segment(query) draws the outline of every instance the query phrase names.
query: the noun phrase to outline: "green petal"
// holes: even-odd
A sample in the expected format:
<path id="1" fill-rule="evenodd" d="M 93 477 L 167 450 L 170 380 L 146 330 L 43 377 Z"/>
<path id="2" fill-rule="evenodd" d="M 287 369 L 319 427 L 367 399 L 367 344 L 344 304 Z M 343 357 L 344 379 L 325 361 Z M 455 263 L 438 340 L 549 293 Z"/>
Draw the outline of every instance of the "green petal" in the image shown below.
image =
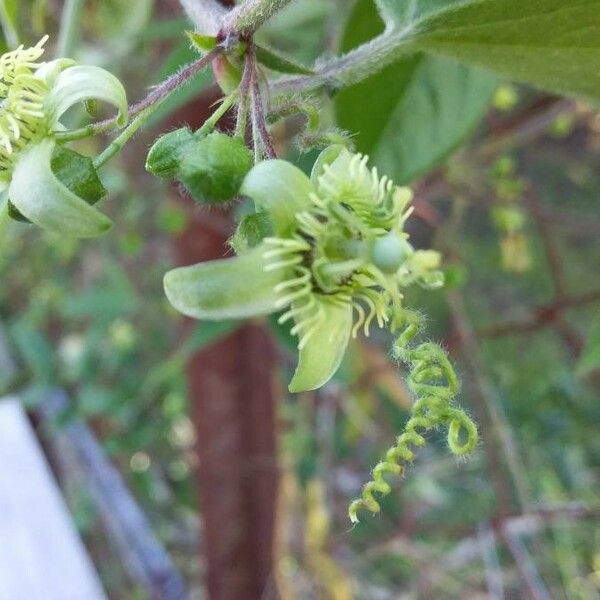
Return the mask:
<path id="1" fill-rule="evenodd" d="M 240 190 L 240 193 L 251 198 L 255 203 L 259 211 L 265 211 L 269 213 L 272 219 L 275 234 L 281 236 L 288 235 L 295 227 L 295 214 L 310 207 L 309 195 L 316 190 L 310 180 L 302 171 L 287 161 L 279 160 L 268 160 L 259 163 L 251 169 L 245 178 Z"/>
<path id="2" fill-rule="evenodd" d="M 164 284 L 166 294 L 170 302 L 179 312 L 194 318 L 211 320 L 247 318 L 271 313 L 276 310 L 277 295 L 274 288 L 283 278 L 281 270 L 266 271 L 263 255 L 267 249 L 262 245 L 242 256 L 205 262 L 192 266 L 174 269 L 165 275 Z"/>
<path id="3" fill-rule="evenodd" d="M 339 156 L 343 153 L 349 154 L 348 150 L 343 145 L 335 144 L 329 146 L 320 152 L 313 166 L 311 174 L 311 179 L 315 185 L 317 185 L 319 177 L 324 173 L 325 167 L 334 163 Z"/>
<path id="4" fill-rule="evenodd" d="M 299 392 L 317 389 L 326 383 L 336 372 L 344 356 L 351 332 L 353 322 L 351 304 L 335 304 L 325 300 L 321 300 L 325 315 L 322 321 L 322 325 L 313 333 L 306 344 L 299 352 L 299 362 L 293 378 L 289 385 L 289 391 L 294 392 Z"/>
<path id="5" fill-rule="evenodd" d="M 32 145 L 21 153 L 15 166 L 8 194 L 11 201 L 18 210 L 33 223 L 52 232 L 83 238 L 94 237 L 103 233 L 111 227 L 111 221 L 81 198 L 69 190 L 54 174 L 51 169 L 51 159 L 54 147 L 54 140 L 45 139 L 40 142 Z"/>
<path id="6" fill-rule="evenodd" d="M 117 125 L 123 126 L 127 123 L 128 108 L 125 89 L 119 80 L 113 75 L 100 67 L 92 66 L 72 66 L 59 73 L 56 77 L 47 98 L 46 105 L 52 124 L 56 125 L 61 116 L 72 106 L 82 101 L 94 99 L 107 102 L 115 106 L 118 111 Z"/>

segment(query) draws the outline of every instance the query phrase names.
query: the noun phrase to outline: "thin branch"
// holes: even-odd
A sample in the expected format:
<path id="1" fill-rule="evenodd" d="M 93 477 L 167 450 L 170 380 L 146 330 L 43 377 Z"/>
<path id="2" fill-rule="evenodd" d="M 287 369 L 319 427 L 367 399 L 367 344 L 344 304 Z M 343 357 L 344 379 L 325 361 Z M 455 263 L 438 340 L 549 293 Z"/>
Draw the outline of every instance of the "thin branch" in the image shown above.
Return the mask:
<path id="1" fill-rule="evenodd" d="M 212 35 L 216 35 L 220 29 L 224 17 L 227 13 L 227 9 L 216 0 L 180 0 L 181 5 L 192 22 L 198 31 L 205 34 Z"/>
<path id="2" fill-rule="evenodd" d="M 189 64 L 154 88 L 145 98 L 130 106 L 129 111 L 130 118 L 138 116 L 152 105 L 161 102 L 176 90 L 187 83 L 197 74 L 207 66 L 219 55 L 223 52 L 223 48 L 217 47 L 197 60 Z M 65 142 L 109 131 L 115 127 L 117 118 L 116 116 L 109 119 L 88 125 L 82 128 L 64 133 L 56 132 L 55 136 L 58 141 Z"/>
<path id="3" fill-rule="evenodd" d="M 468 320 L 462 298 L 458 292 L 453 291 L 448 294 L 448 300 L 455 328 L 461 345 L 463 361 L 469 373 L 469 377 L 466 384 L 472 387 L 472 398 L 479 412 L 485 415 L 490 425 L 490 431 L 496 439 L 497 447 L 501 454 L 522 510 L 529 509 L 531 502 L 529 483 L 523 469 L 523 464 L 512 430 L 500 405 L 497 401 L 492 385 L 485 375 L 484 363 L 476 336 Z M 493 452 L 493 440 L 488 440 L 484 447 L 489 454 Z M 507 507 L 501 507 L 499 516 L 505 517 Z M 504 483 L 502 483 L 498 493 L 505 494 Z"/>
<path id="4" fill-rule="evenodd" d="M 530 596 L 534 600 L 551 600 L 551 596 L 542 579 L 531 555 L 518 535 L 512 533 L 504 527 L 501 532 L 508 548 L 514 559 L 517 569 L 527 588 Z"/>
<path id="5" fill-rule="evenodd" d="M 263 101 L 260 91 L 260 88 L 254 55 L 252 52 L 247 59 L 251 69 L 251 87 L 253 122 L 256 127 L 256 133 L 259 137 L 267 158 L 271 159 L 277 157 L 272 138 L 267 126 Z"/>
<path id="6" fill-rule="evenodd" d="M 533 332 L 553 324 L 556 320 L 558 315 L 568 309 L 584 307 L 590 304 L 600 303 L 600 290 L 595 290 L 579 296 L 561 298 L 560 300 L 549 304 L 539 306 L 533 309 L 533 316 L 528 319 L 519 320 L 484 328 L 478 331 L 478 336 L 482 338 L 494 338 L 514 334 L 521 335 Z"/>
<path id="7" fill-rule="evenodd" d="M 379 72 L 403 55 L 416 51 L 409 43 L 410 28 L 386 33 L 342 56 L 325 62 L 321 64 L 314 75 L 282 78 L 274 83 L 272 87 L 273 95 L 304 93 L 326 87 L 330 87 L 334 89 L 359 82 L 374 74 Z"/>
<path id="8" fill-rule="evenodd" d="M 292 0 L 247 0 L 234 9 L 225 17 L 222 30 L 223 36 L 234 35 L 242 37 L 249 37 L 262 25 L 277 12 Z"/>

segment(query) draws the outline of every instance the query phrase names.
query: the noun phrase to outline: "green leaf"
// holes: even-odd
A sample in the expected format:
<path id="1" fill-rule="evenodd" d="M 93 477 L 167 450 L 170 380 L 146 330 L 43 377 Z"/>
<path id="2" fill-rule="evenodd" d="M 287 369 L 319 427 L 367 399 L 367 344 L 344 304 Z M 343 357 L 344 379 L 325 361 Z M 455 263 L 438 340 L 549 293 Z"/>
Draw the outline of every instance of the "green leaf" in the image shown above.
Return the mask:
<path id="1" fill-rule="evenodd" d="M 371 156 L 373 163 L 399 183 L 405 183 L 427 171 L 441 161 L 471 133 L 485 113 L 496 86 L 496 79 L 487 73 L 439 58 L 419 54 L 402 58 L 376 75 L 339 93 L 336 99 L 337 120 L 340 127 L 356 133 L 355 142 L 358 150 Z M 345 28 L 342 50 L 347 51 L 381 33 L 383 25 L 372 2 L 359 2 Z"/>
<path id="2" fill-rule="evenodd" d="M 255 47 L 256 57 L 259 63 L 271 70 L 282 73 L 291 74 L 301 74 L 310 75 L 314 73 L 312 70 L 290 59 L 267 47 L 256 45 Z"/>
<path id="3" fill-rule="evenodd" d="M 186 31 L 185 33 L 196 49 L 203 54 L 208 52 L 216 48 L 217 44 L 217 39 L 213 36 L 191 31 Z"/>
<path id="4" fill-rule="evenodd" d="M 91 205 L 95 204 L 100 200 L 107 195 L 107 191 L 100 180 L 91 158 L 80 154 L 63 146 L 57 146 L 54 151 L 51 162 L 51 167 L 54 174 L 68 189 Z"/>
<path id="5" fill-rule="evenodd" d="M 402 28 L 411 26 L 414 22 L 428 14 L 442 10 L 464 0 L 375 0 L 378 9 L 382 19 L 388 28 Z"/>
<path id="6" fill-rule="evenodd" d="M 327 383 L 337 370 L 344 356 L 350 337 L 352 326 L 352 308 L 350 304 L 337 304 L 324 299 L 319 299 L 325 315 L 322 321 L 322 325 L 313 333 L 304 347 L 299 350 L 298 365 L 292 380 L 289 385 L 289 390 L 294 393 L 316 389 Z"/>
<path id="7" fill-rule="evenodd" d="M 590 373 L 596 369 L 600 368 L 600 320 L 598 320 L 594 328 L 588 337 L 584 351 L 580 358 L 576 367 L 577 375 L 584 376 Z"/>
<path id="8" fill-rule="evenodd" d="M 275 311 L 277 298 L 275 287 L 284 276 L 279 269 L 269 271 L 265 269 L 267 264 L 263 256 L 267 248 L 261 245 L 246 254 L 236 257 L 204 262 L 196 265 L 174 269 L 165 275 L 164 284 L 166 295 L 172 305 L 181 313 L 194 318 L 212 320 L 249 318 L 268 314 Z"/>
<path id="9" fill-rule="evenodd" d="M 55 146 L 51 162 L 51 169 L 55 176 L 72 192 L 85 200 L 88 204 L 93 205 L 105 196 L 107 192 L 100 180 L 91 158 L 82 155 L 63 146 Z M 18 221 L 31 223 L 26 217 L 20 213 L 9 199 L 8 208 L 10 217 Z"/>
<path id="10" fill-rule="evenodd" d="M 432 14 L 417 22 L 407 41 L 414 48 L 491 69 L 507 77 L 553 91 L 580 96 L 596 101 L 600 100 L 600 0 L 539 0 L 535 1 L 511 0 L 469 0 Z"/>

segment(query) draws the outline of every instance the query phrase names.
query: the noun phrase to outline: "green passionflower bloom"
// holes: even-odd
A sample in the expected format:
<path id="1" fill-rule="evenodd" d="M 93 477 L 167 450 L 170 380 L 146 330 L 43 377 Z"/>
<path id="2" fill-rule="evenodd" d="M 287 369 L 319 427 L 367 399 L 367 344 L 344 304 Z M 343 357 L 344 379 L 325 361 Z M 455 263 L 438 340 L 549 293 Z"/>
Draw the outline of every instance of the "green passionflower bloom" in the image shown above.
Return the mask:
<path id="1" fill-rule="evenodd" d="M 101 234 L 111 226 L 110 220 L 66 187 L 52 172 L 51 161 L 56 143 L 54 133 L 66 130 L 59 120 L 68 109 L 79 102 L 90 100 L 107 101 L 118 109 L 117 125 L 124 125 L 127 120 L 127 102 L 125 90 L 119 80 L 104 69 L 94 66 L 81 66 L 69 59 L 59 59 L 44 63 L 38 62 L 44 51 L 43 46 L 47 40 L 47 35 L 36 46 L 26 49 L 21 47 L 0 57 L 0 191 L 6 191 L 9 199 L 16 209 L 30 221 L 48 230 L 78 237 L 91 237 Z"/>
<path id="2" fill-rule="evenodd" d="M 298 337 L 299 362 L 289 388 L 292 393 L 315 389 L 326 383 L 338 369 L 350 338 L 362 330 L 368 335 L 372 322 L 396 328 L 402 315 L 402 289 L 414 283 L 434 288 L 443 284 L 443 278 L 438 269 L 440 258 L 436 252 L 415 250 L 409 242 L 403 226 L 410 213 L 411 192 L 367 167 L 367 157 L 349 152 L 341 146 L 331 146 L 320 154 L 310 178 L 295 166 L 283 160 L 268 160 L 253 167 L 244 180 L 240 193 L 254 200 L 258 215 L 267 217 L 269 233 L 258 240 L 248 240 L 239 256 L 176 269 L 165 275 L 165 291 L 172 305 L 182 313 L 200 319 L 248 318 L 280 311 L 279 323 L 294 322 L 290 332 Z"/>

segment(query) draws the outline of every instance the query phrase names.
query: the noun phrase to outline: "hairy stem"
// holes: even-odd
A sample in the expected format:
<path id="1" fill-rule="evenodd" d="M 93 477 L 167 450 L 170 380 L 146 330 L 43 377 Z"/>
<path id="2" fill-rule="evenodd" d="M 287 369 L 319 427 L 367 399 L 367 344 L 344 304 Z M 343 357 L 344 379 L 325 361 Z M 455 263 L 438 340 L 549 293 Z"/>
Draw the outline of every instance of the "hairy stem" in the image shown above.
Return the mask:
<path id="1" fill-rule="evenodd" d="M 217 0 L 180 0 L 181 5 L 197 30 L 203 33 L 211 35 L 216 35 L 220 29 L 221 23 L 227 11 Z"/>
<path id="2" fill-rule="evenodd" d="M 94 167 L 98 169 L 105 165 L 109 160 L 122 150 L 125 145 L 135 134 L 146 121 L 154 111 L 158 109 L 162 101 L 160 101 L 148 107 L 135 118 L 109 145 L 105 150 L 94 159 Z"/>
<path id="3" fill-rule="evenodd" d="M 382 70 L 402 56 L 415 51 L 415 47 L 410 44 L 410 28 L 383 34 L 369 42 L 364 44 L 344 55 L 328 61 L 322 64 L 314 75 L 283 78 L 273 84 L 272 90 L 275 95 L 308 92 L 329 86 L 334 89 L 357 83 Z"/>
<path id="4" fill-rule="evenodd" d="M 215 111 L 204 123 L 197 132 L 200 135 L 210 133 L 214 128 L 218 122 L 233 105 L 239 96 L 236 91 L 223 99 L 221 103 Z"/>
<path id="5" fill-rule="evenodd" d="M 78 40 L 80 20 L 83 6 L 84 0 L 65 0 L 61 18 L 59 34 L 56 50 L 56 57 L 70 57 L 74 50 Z"/>
<path id="6" fill-rule="evenodd" d="M 197 60 L 189 64 L 154 88 L 145 98 L 130 106 L 129 111 L 130 118 L 139 115 L 151 106 L 161 102 L 183 85 L 189 82 L 194 76 L 211 63 L 213 59 L 223 52 L 223 48 L 217 47 Z M 76 130 L 64 132 L 56 132 L 55 136 L 58 141 L 65 142 L 83 138 L 109 131 L 116 126 L 116 116 L 103 121 L 91 124 Z"/>
<path id="7" fill-rule="evenodd" d="M 253 53 L 250 58 L 251 78 L 251 85 L 252 107 L 255 141 L 258 136 L 265 153 L 266 157 L 270 159 L 276 158 L 276 153 L 274 148 L 273 141 L 266 122 L 263 100 L 260 92 L 260 88 L 254 55 Z"/>
<path id="8" fill-rule="evenodd" d="M 250 36 L 273 15 L 282 8 L 288 4 L 292 0 L 247 0 L 228 13 L 224 20 L 223 27 L 223 33 L 226 35 Z"/>

